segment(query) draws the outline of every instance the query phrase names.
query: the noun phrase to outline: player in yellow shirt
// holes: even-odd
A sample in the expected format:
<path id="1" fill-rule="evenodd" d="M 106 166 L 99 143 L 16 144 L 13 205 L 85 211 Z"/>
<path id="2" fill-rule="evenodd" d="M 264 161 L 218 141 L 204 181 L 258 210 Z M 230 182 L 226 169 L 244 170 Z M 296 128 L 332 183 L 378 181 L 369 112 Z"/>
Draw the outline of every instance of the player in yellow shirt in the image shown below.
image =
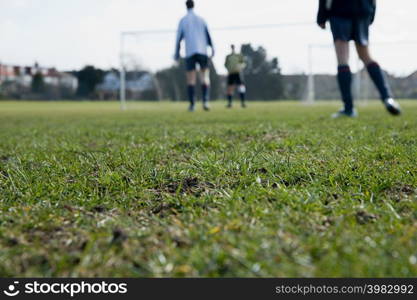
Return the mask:
<path id="1" fill-rule="evenodd" d="M 226 58 L 225 66 L 228 71 L 227 86 L 227 95 L 228 103 L 227 107 L 232 108 L 233 95 L 235 92 L 237 86 L 239 93 L 242 107 L 246 109 L 245 95 L 246 97 L 246 88 L 243 79 L 242 73 L 245 66 L 245 59 L 242 54 L 236 53 L 235 46 L 233 45 L 231 46 L 232 52 Z"/>

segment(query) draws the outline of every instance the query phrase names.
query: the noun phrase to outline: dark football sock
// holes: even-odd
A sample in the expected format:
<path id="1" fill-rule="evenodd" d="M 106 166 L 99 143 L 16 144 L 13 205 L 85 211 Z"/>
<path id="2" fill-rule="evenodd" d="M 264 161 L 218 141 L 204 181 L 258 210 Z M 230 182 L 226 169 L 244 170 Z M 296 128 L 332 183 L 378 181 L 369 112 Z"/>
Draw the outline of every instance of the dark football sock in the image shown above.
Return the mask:
<path id="1" fill-rule="evenodd" d="M 246 95 L 245 93 L 239 93 L 241 102 L 243 105 L 245 103 L 245 99 Z"/>
<path id="2" fill-rule="evenodd" d="M 202 87 L 202 92 L 203 102 L 208 102 L 209 100 L 209 86 L 205 84 L 203 84 Z"/>
<path id="3" fill-rule="evenodd" d="M 195 104 L 195 86 L 193 85 L 188 85 L 188 96 L 190 104 L 193 105 Z"/>
<path id="4" fill-rule="evenodd" d="M 351 89 L 352 83 L 352 74 L 349 66 L 347 65 L 340 65 L 338 68 L 338 81 L 342 97 L 345 107 L 345 111 L 349 113 L 353 112 L 353 104 L 352 87 Z"/>
<path id="5" fill-rule="evenodd" d="M 232 95 L 227 95 L 228 104 L 231 105 L 232 105 L 233 97 Z"/>
<path id="6" fill-rule="evenodd" d="M 370 63 L 367 67 L 368 72 L 371 78 L 378 90 L 380 94 L 382 100 L 384 101 L 387 99 L 392 97 L 391 91 L 383 72 L 378 64 L 379 63 L 374 62 Z"/>

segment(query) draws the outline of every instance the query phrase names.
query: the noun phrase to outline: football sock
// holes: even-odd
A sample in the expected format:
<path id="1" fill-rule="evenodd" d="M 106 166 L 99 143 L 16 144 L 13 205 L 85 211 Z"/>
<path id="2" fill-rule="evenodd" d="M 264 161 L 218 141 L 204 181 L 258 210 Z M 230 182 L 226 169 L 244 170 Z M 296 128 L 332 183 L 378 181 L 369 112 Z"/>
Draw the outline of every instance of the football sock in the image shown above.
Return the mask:
<path id="1" fill-rule="evenodd" d="M 195 104 L 195 86 L 193 85 L 188 85 L 188 96 L 190 104 L 193 105 Z"/>
<path id="2" fill-rule="evenodd" d="M 387 99 L 392 97 L 390 88 L 384 75 L 383 72 L 378 64 L 379 63 L 374 62 L 370 63 L 367 67 L 368 72 L 371 78 L 378 90 L 383 101 L 387 100 Z"/>
<path id="3" fill-rule="evenodd" d="M 345 106 L 345 111 L 349 113 L 353 112 L 353 100 L 351 87 L 352 85 L 352 74 L 349 66 L 347 65 L 340 65 L 338 68 L 338 81 L 343 101 Z"/>
<path id="4" fill-rule="evenodd" d="M 231 105 L 232 105 L 233 98 L 232 95 L 227 95 L 228 104 Z"/>
<path id="5" fill-rule="evenodd" d="M 202 92 L 203 102 L 205 103 L 209 101 L 209 86 L 205 84 L 203 84 L 202 87 Z"/>
<path id="6" fill-rule="evenodd" d="M 242 105 L 243 104 L 245 104 L 245 95 L 246 97 L 245 93 L 241 93 L 243 92 L 239 93 Z"/>

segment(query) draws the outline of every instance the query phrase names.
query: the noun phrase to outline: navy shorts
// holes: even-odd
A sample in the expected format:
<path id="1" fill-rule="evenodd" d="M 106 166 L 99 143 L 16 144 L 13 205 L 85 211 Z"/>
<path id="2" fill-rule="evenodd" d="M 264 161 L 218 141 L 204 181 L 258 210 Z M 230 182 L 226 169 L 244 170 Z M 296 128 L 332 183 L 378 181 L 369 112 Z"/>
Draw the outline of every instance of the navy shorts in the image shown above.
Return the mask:
<path id="1" fill-rule="evenodd" d="M 356 19 L 339 17 L 331 17 L 330 20 L 331 29 L 333 34 L 334 41 L 338 40 L 345 41 L 350 41 L 352 40 L 361 45 L 366 46 L 369 44 L 369 28 L 371 24 L 371 20 L 368 18 L 360 18 Z"/>
<path id="2" fill-rule="evenodd" d="M 237 73 L 233 73 L 235 74 L 229 74 L 227 80 L 228 85 L 231 86 L 236 85 L 240 85 L 244 84 L 241 74 Z"/>
<path id="3" fill-rule="evenodd" d="M 197 64 L 200 66 L 200 69 L 207 69 L 209 65 L 209 59 L 207 55 L 198 54 L 194 54 L 193 56 L 186 58 L 186 70 L 188 71 L 192 71 L 196 70 Z"/>

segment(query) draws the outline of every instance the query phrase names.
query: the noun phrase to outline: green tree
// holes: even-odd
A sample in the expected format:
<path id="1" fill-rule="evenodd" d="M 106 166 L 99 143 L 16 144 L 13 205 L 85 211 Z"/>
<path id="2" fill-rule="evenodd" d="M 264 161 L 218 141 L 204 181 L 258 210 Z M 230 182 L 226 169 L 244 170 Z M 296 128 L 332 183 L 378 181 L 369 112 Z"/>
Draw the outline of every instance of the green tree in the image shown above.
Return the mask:
<path id="1" fill-rule="evenodd" d="M 82 97 L 90 98 L 94 97 L 95 90 L 98 84 L 102 83 L 105 73 L 102 69 L 97 69 L 93 66 L 87 66 L 79 71 L 78 71 L 76 75 L 78 79 L 79 83 L 77 92 L 77 96 Z"/>
<path id="2" fill-rule="evenodd" d="M 44 77 L 42 73 L 38 72 L 33 76 L 31 85 L 31 89 L 33 93 L 40 94 L 44 92 L 45 90 L 45 86 Z"/>
<path id="3" fill-rule="evenodd" d="M 162 98 L 174 101 L 186 100 L 186 90 L 185 92 L 186 80 L 184 72 L 185 66 L 183 59 L 179 64 L 166 69 L 164 69 L 156 73 L 156 77 L 160 86 L 162 93 Z"/>
<path id="4" fill-rule="evenodd" d="M 248 62 L 244 71 L 245 79 L 247 87 L 247 93 L 248 99 L 255 100 L 273 100 L 282 99 L 284 96 L 284 90 L 282 77 L 278 59 L 276 58 L 268 59 L 267 52 L 263 47 L 253 48 L 251 44 L 242 45 L 241 52 L 245 57 Z"/>

